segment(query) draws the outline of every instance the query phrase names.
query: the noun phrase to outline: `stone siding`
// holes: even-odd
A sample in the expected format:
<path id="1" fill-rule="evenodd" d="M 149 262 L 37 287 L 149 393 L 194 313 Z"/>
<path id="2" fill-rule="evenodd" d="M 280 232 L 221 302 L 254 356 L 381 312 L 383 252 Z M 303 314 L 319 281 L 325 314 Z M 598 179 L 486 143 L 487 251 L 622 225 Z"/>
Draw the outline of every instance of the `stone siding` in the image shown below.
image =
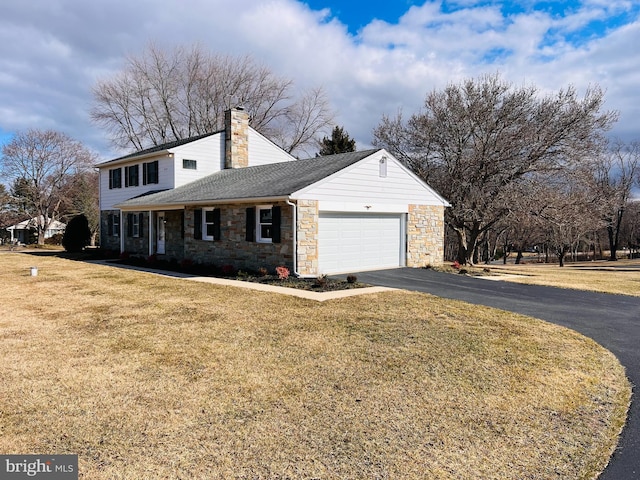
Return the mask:
<path id="1" fill-rule="evenodd" d="M 435 266 L 443 264 L 444 258 L 444 206 L 409 205 L 409 209 L 407 231 L 407 255 L 406 262 L 408 267 L 416 267 L 420 268 L 429 265 Z"/>
<path id="2" fill-rule="evenodd" d="M 108 235 L 108 218 L 110 214 L 120 215 L 120 210 L 102 210 L 100 213 L 100 247 L 105 250 L 111 250 L 115 251 L 120 252 L 120 236 L 122 233 L 122 227 L 119 235 Z"/>
<path id="3" fill-rule="evenodd" d="M 232 109 L 225 112 L 225 169 L 248 167 L 249 160 L 248 149 L 249 127 L 249 116 L 247 112 L 239 109 Z"/>
<path id="4" fill-rule="evenodd" d="M 145 257 L 149 255 L 149 211 L 144 212 L 122 212 L 121 217 L 121 233 L 124 237 L 124 247 L 123 251 L 135 256 L 143 256 Z M 139 236 L 133 237 L 128 235 L 128 218 L 130 213 L 137 215 L 142 214 L 142 221 L 139 227 Z"/>
<path id="5" fill-rule="evenodd" d="M 220 208 L 221 238 L 217 240 L 200 240 L 194 238 L 194 207 L 188 207 L 185 211 L 184 258 L 197 263 L 208 264 L 218 266 L 231 265 L 237 269 L 245 269 L 256 270 L 262 267 L 273 273 L 277 266 L 284 265 L 293 272 L 293 254 L 292 207 L 285 203 L 273 204 L 281 207 L 281 243 L 264 243 L 246 240 L 246 208 L 261 205 L 240 204 L 212 205 L 211 207 Z"/>
<path id="6" fill-rule="evenodd" d="M 317 276 L 318 272 L 318 225 L 319 219 L 318 202 L 314 200 L 300 200 L 298 203 L 297 220 L 297 238 L 298 242 L 297 253 L 297 265 L 298 273 L 302 276 Z"/>

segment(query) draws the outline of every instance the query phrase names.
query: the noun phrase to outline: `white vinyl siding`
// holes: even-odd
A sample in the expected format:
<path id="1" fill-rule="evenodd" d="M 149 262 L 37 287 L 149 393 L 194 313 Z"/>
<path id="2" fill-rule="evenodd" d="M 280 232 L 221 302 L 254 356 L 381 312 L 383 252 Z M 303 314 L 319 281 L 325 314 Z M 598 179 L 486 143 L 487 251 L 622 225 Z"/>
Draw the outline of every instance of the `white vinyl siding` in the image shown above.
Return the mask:
<path id="1" fill-rule="evenodd" d="M 318 236 L 319 270 L 322 274 L 343 273 L 405 266 L 405 216 L 401 214 L 357 213 L 333 212 L 321 212 L 319 218 Z"/>
<path id="2" fill-rule="evenodd" d="M 165 156 L 161 156 L 123 163 L 111 168 L 122 168 L 122 188 L 113 189 L 109 189 L 109 167 L 100 168 L 100 210 L 110 210 L 115 209 L 114 206 L 126 200 L 153 190 L 159 190 L 173 188 L 173 158 Z M 143 163 L 148 163 L 158 160 L 158 184 L 153 184 L 143 185 Z M 125 179 L 126 171 L 125 166 L 139 165 L 139 179 L 138 186 L 133 186 L 125 187 Z"/>
<path id="3" fill-rule="evenodd" d="M 296 159 L 278 147 L 255 130 L 249 129 L 248 151 L 249 159 L 248 166 L 254 166 L 291 161 L 295 161 Z"/>
<path id="4" fill-rule="evenodd" d="M 217 133 L 217 134 L 171 149 L 175 160 L 175 187 L 180 186 L 219 171 L 224 168 L 224 133 Z M 183 159 L 193 160 L 197 162 L 197 169 L 187 169 L 183 168 Z"/>
<path id="5" fill-rule="evenodd" d="M 438 195 L 418 179 L 389 155 L 381 151 L 331 176 L 296 193 L 292 197 L 299 199 L 319 200 L 320 210 L 335 210 L 373 212 L 398 211 L 407 213 L 409 204 L 442 205 L 443 201 Z M 380 161 L 383 155 L 386 156 L 386 176 L 381 176 Z"/>

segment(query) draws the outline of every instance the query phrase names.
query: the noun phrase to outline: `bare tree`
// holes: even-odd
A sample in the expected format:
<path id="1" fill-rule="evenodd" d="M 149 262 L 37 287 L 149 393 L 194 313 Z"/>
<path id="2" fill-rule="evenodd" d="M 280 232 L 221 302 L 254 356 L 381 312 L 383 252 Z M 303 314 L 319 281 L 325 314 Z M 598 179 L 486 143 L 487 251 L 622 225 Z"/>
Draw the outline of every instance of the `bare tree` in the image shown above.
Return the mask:
<path id="1" fill-rule="evenodd" d="M 44 235 L 52 221 L 58 218 L 61 201 L 61 191 L 70 176 L 90 168 L 96 157 L 80 143 L 62 133 L 54 131 L 29 130 L 15 135 L 11 142 L 2 148 L 2 173 L 5 179 L 18 184 L 23 184 L 28 191 L 24 205 L 25 212 L 37 221 L 38 244 L 44 244 Z"/>
<path id="2" fill-rule="evenodd" d="M 99 230 L 100 215 L 99 210 L 99 173 L 95 170 L 85 170 L 70 176 L 61 188 L 60 197 L 61 202 L 60 207 L 60 215 L 67 223 L 70 219 L 82 214 L 87 220 L 91 235 L 90 240 L 90 245 L 95 246 L 96 240 Z"/>
<path id="3" fill-rule="evenodd" d="M 316 144 L 316 137 L 331 125 L 333 116 L 322 88 L 316 88 L 297 94 L 291 80 L 277 76 L 268 68 L 255 62 L 252 57 L 211 54 L 199 46 L 178 47 L 169 53 L 151 44 L 138 56 L 129 56 L 122 71 L 112 77 L 97 82 L 93 89 L 94 103 L 91 113 L 92 119 L 109 133 L 115 146 L 123 148 L 130 147 L 138 149 L 212 132 L 222 129 L 224 124 L 224 111 L 233 106 L 242 105 L 250 114 L 252 127 L 271 139 L 288 152 L 293 152 Z"/>
<path id="4" fill-rule="evenodd" d="M 637 180 L 637 176 L 640 172 L 640 143 L 636 142 L 626 144 L 618 140 L 613 143 L 610 150 L 593 159 L 593 187 L 600 197 L 599 207 L 602 213 L 602 217 L 606 224 L 607 235 L 609 240 L 610 254 L 609 259 L 613 261 L 617 260 L 617 251 L 619 247 L 620 235 L 623 219 L 631 197 L 633 187 Z"/>
<path id="5" fill-rule="evenodd" d="M 459 262 L 473 263 L 479 239 L 509 212 L 514 186 L 531 172 L 555 171 L 580 158 L 584 153 L 600 151 L 604 142 L 604 134 L 618 116 L 613 112 L 600 112 L 605 97 L 599 88 L 590 88 L 581 100 L 572 86 L 553 95 L 542 96 L 535 87 L 514 87 L 494 75 L 464 81 L 458 85 L 450 85 L 441 91 L 434 91 L 427 95 L 423 112 L 412 115 L 406 123 L 399 113 L 396 118 L 384 117 L 374 132 L 374 143 L 389 149 L 416 173 L 435 187 L 453 206 L 447 211 L 446 220 L 458 237 Z"/>

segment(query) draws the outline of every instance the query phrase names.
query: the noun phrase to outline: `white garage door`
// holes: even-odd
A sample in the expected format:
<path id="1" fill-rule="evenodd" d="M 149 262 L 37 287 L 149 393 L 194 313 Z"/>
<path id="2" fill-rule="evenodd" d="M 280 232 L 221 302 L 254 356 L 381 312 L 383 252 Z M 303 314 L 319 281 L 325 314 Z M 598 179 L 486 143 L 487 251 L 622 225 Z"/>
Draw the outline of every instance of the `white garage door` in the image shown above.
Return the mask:
<path id="1" fill-rule="evenodd" d="M 400 214 L 357 214 L 353 213 L 321 212 L 319 218 L 319 269 L 321 273 L 342 273 L 384 268 L 403 266 L 405 262 L 404 247 L 404 216 Z"/>

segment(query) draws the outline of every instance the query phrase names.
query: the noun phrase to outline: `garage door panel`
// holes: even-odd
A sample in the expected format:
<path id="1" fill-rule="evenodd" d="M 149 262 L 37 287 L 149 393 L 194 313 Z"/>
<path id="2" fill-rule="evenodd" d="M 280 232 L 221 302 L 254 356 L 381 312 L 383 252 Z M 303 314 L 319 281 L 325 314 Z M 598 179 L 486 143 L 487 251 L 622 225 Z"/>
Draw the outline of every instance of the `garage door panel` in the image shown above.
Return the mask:
<path id="1" fill-rule="evenodd" d="M 403 214 L 358 214 L 321 212 L 319 226 L 319 268 L 322 273 L 336 273 L 378 268 L 401 267 L 404 261 Z"/>

